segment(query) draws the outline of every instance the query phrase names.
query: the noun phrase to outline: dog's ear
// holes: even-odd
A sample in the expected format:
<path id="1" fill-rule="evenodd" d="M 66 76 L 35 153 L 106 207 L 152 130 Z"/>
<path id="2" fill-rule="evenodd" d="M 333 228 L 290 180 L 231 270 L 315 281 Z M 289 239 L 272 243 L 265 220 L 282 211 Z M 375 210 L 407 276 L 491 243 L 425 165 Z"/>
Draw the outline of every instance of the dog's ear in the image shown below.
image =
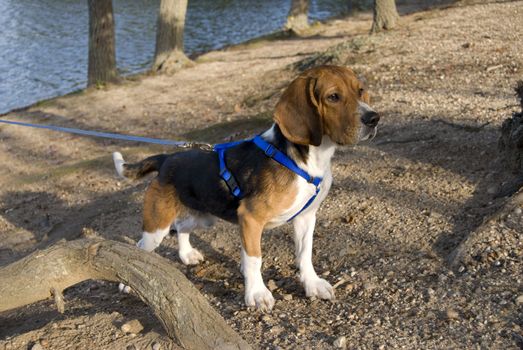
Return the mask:
<path id="1" fill-rule="evenodd" d="M 315 89 L 316 79 L 311 77 L 297 77 L 284 92 L 276 106 L 274 116 L 275 122 L 277 123 L 285 137 L 292 142 L 297 144 L 318 146 L 322 143 L 323 129 L 320 115 L 318 111 L 318 99 L 315 95 Z"/>

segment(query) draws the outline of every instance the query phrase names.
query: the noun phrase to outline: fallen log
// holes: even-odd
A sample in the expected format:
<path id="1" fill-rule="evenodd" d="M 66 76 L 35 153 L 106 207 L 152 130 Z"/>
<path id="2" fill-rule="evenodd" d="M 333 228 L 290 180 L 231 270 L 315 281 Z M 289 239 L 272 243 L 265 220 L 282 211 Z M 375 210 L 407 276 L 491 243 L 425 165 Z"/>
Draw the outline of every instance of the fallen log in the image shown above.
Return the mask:
<path id="1" fill-rule="evenodd" d="M 189 349 L 250 349 L 250 347 L 225 321 L 210 305 L 189 280 L 166 259 L 123 243 L 96 238 L 61 242 L 44 250 L 38 251 L 12 264 L 0 269 L 0 312 L 24 306 L 53 296 L 60 312 L 64 309 L 62 290 L 85 280 L 95 279 L 119 282 L 129 285 L 137 296 L 152 309 L 170 337 L 176 340 L 183 347 Z"/>

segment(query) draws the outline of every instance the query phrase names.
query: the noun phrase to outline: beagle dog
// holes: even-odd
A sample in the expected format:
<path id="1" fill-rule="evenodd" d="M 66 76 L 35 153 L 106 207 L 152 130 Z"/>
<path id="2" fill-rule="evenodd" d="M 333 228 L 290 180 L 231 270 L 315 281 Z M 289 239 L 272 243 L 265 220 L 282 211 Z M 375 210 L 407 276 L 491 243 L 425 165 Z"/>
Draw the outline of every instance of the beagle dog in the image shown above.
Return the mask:
<path id="1" fill-rule="evenodd" d="M 170 154 L 159 154 L 133 164 L 126 163 L 118 151 L 112 155 L 119 176 L 138 179 L 153 171 L 158 173 L 146 190 L 143 207 L 143 235 L 137 246 L 149 252 L 158 247 L 173 225 L 177 232 L 180 260 L 187 265 L 197 264 L 204 259 L 201 253 L 191 245 L 189 238 L 192 231 L 200 227 L 210 227 L 217 217 L 239 225 L 241 233 L 241 269 L 245 282 L 245 304 L 266 311 L 273 308 L 274 298 L 262 279 L 262 261 L 261 238 L 264 230 L 282 225 L 291 219 L 294 229 L 296 263 L 306 296 L 332 300 L 335 295 L 333 287 L 316 273 L 312 263 L 312 242 L 317 210 L 327 194 L 332 183 L 331 160 L 337 146 L 352 145 L 375 136 L 380 116 L 369 105 L 369 96 L 362 83 L 351 69 L 338 66 L 320 66 L 306 71 L 296 78 L 283 93 L 275 108 L 273 126 L 259 136 L 263 141 L 272 145 L 313 178 L 322 178 L 321 183 L 317 186 L 273 159 L 251 141 L 242 142 L 228 149 L 226 155 L 226 164 L 242 191 L 242 197 L 235 196 L 220 175 L 220 159 L 215 151 L 192 150 Z"/>

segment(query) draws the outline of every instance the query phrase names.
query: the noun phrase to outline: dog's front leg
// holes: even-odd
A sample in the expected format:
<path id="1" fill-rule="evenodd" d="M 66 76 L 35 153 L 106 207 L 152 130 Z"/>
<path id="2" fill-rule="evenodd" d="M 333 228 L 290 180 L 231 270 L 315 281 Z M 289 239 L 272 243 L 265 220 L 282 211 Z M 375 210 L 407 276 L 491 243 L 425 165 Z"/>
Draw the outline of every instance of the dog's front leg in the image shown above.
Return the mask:
<path id="1" fill-rule="evenodd" d="M 264 284 L 261 272 L 262 263 L 261 244 L 261 237 L 264 225 L 252 215 L 244 210 L 239 210 L 239 221 L 241 229 L 242 248 L 241 255 L 241 270 L 244 276 L 245 288 L 245 302 L 247 306 L 254 306 L 262 311 L 268 311 L 272 309 L 275 301 L 271 293 Z"/>
<path id="2" fill-rule="evenodd" d="M 300 271 L 300 280 L 304 287 L 307 297 L 311 297 L 315 296 L 324 299 L 334 299 L 335 296 L 333 287 L 325 280 L 320 278 L 316 273 L 312 263 L 312 257 L 313 235 L 316 219 L 316 211 L 310 211 L 297 216 L 293 221 L 295 233 L 294 240 L 295 240 L 296 256 L 296 264 Z"/>

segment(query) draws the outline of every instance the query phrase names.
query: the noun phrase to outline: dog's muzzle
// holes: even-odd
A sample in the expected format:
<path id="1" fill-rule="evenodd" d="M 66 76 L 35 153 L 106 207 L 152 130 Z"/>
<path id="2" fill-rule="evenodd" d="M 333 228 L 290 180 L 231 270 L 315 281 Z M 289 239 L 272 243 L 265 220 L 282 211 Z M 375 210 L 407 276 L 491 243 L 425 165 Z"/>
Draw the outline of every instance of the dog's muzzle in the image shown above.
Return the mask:
<path id="1" fill-rule="evenodd" d="M 380 115 L 377 112 L 373 111 L 366 111 L 361 118 L 362 123 L 366 126 L 370 128 L 374 128 L 377 126 L 380 119 Z"/>
<path id="2" fill-rule="evenodd" d="M 361 116 L 361 121 L 363 125 L 360 132 L 360 141 L 368 140 L 372 140 L 376 136 L 377 132 L 377 126 L 380 119 L 380 115 L 376 112 L 372 110 L 368 110 Z"/>

